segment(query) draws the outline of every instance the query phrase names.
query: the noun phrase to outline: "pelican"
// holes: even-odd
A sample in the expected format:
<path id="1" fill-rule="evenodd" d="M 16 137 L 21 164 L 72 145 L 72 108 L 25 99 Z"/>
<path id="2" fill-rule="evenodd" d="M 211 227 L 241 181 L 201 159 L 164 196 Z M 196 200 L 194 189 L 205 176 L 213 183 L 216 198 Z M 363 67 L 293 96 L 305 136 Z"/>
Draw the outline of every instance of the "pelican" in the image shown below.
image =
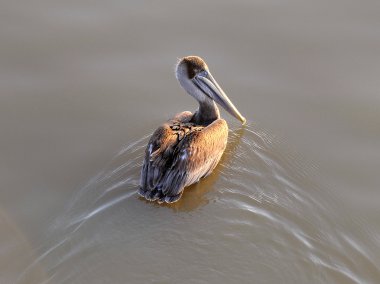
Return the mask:
<path id="1" fill-rule="evenodd" d="M 193 113 L 185 111 L 176 115 L 157 129 L 151 137 L 147 146 L 141 173 L 140 185 L 138 193 L 147 200 L 170 203 L 178 201 L 181 197 L 185 187 L 197 182 L 211 173 L 218 163 L 226 147 L 228 135 L 228 126 L 225 120 L 221 118 L 217 103 L 233 116 L 245 124 L 246 120 L 232 103 L 211 74 L 207 65 L 204 60 L 197 56 L 188 56 L 179 60 L 176 66 L 175 73 L 177 79 L 186 92 L 198 101 L 200 107 Z"/>

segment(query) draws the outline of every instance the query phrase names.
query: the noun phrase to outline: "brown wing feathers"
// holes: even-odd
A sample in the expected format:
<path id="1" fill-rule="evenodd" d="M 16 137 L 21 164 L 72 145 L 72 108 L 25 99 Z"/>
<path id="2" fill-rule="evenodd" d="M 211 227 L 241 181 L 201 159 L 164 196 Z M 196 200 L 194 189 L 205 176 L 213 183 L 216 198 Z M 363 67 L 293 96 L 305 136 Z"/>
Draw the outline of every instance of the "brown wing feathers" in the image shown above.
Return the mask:
<path id="1" fill-rule="evenodd" d="M 149 200 L 158 200 L 162 202 L 175 202 L 181 197 L 184 187 L 196 182 L 201 178 L 209 174 L 214 169 L 220 158 L 225 148 L 227 139 L 228 132 L 226 122 L 219 118 L 207 127 L 199 126 L 187 122 L 183 123 L 176 121 L 170 121 L 155 131 L 150 141 L 146 150 L 144 163 L 141 176 L 141 186 L 138 193 Z"/>

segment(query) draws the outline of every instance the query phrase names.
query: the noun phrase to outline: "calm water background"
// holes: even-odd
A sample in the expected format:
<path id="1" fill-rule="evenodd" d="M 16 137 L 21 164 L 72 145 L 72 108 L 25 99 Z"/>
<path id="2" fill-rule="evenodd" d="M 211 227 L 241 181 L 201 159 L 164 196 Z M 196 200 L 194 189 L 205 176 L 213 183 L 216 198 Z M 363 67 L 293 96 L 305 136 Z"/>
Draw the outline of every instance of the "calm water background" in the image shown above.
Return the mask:
<path id="1" fill-rule="evenodd" d="M 80 1 L 6 1 L 0 6 L 0 283 L 380 283 L 380 1 L 374 1 L 225 1 Z M 205 57 L 213 74 L 249 123 L 244 127 L 223 112 L 231 127 L 229 144 L 222 161 L 212 176 L 187 190 L 180 202 L 170 206 L 158 206 L 139 199 L 136 193 L 143 152 L 148 137 L 159 124 L 177 112 L 196 109 L 196 102 L 180 89 L 173 72 L 177 57 L 194 54 Z"/>

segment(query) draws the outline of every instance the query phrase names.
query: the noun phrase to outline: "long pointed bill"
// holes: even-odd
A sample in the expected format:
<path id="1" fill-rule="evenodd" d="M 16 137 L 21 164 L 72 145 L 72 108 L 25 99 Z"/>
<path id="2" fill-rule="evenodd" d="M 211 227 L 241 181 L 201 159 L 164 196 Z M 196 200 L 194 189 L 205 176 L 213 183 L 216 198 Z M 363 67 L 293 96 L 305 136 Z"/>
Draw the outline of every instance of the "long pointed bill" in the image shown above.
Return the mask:
<path id="1" fill-rule="evenodd" d="M 197 75 L 192 79 L 196 86 L 204 93 L 225 109 L 228 112 L 233 116 L 239 120 L 244 124 L 246 123 L 246 120 L 240 113 L 221 88 L 213 77 L 210 72 L 204 71 Z"/>

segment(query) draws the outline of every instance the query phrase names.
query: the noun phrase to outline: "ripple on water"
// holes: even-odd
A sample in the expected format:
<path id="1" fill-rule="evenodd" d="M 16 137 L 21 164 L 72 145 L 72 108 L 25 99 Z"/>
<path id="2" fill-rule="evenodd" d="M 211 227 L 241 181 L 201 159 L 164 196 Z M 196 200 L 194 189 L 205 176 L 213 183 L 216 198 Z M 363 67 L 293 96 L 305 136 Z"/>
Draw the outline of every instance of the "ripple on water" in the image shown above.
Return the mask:
<path id="1" fill-rule="evenodd" d="M 159 282 L 180 282 L 184 279 L 192 279 L 194 283 L 245 282 L 251 283 L 253 278 L 268 279 L 269 283 L 294 283 L 295 278 L 300 283 L 371 282 L 379 276 L 379 266 L 369 257 L 364 245 L 334 224 L 334 207 L 337 203 L 329 192 L 311 179 L 308 170 L 296 155 L 284 147 L 285 143 L 254 126 L 249 126 L 230 131 L 229 143 L 220 164 L 212 175 L 187 189 L 180 201 L 172 205 L 158 205 L 138 198 L 136 192 L 142 159 L 149 135 L 122 149 L 106 167 L 73 196 L 64 214 L 52 224 L 44 245 L 39 248 L 39 257 L 20 275 L 20 280 L 27 278 L 29 272 L 37 264 L 44 265 L 52 283 L 102 281 L 128 281 L 132 283 L 145 283 L 154 279 Z"/>

